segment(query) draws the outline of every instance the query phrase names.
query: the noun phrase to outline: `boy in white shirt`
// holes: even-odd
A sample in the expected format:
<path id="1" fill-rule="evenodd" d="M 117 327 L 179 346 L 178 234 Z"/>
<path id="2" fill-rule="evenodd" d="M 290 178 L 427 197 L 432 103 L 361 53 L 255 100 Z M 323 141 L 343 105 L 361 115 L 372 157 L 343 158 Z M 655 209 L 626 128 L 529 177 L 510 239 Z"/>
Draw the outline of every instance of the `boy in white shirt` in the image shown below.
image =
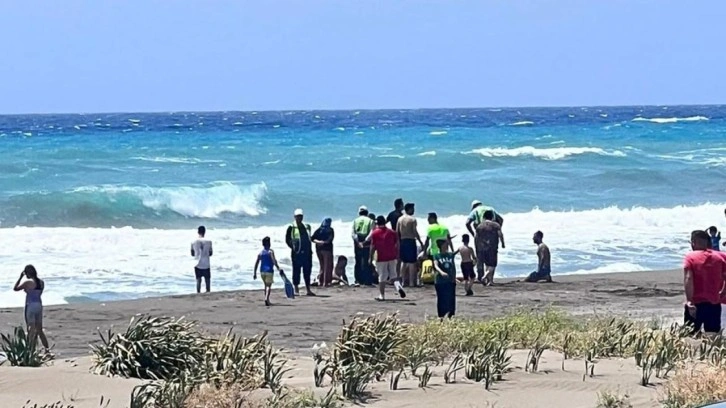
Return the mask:
<path id="1" fill-rule="evenodd" d="M 191 254 L 197 261 L 195 268 L 196 285 L 197 293 L 201 293 L 201 281 L 203 277 L 205 281 L 206 292 L 210 292 L 210 258 L 213 253 L 212 244 L 211 240 L 205 239 L 206 228 L 203 226 L 198 227 L 198 239 L 191 244 Z"/>

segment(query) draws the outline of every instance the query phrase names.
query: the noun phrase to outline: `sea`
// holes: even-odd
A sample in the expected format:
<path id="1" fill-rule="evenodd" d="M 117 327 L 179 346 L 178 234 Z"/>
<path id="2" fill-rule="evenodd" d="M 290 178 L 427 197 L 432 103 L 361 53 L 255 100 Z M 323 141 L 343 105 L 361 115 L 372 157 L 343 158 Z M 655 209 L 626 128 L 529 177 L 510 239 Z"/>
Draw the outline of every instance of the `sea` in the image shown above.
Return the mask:
<path id="1" fill-rule="evenodd" d="M 205 225 L 215 249 L 212 259 L 212 290 L 257 289 L 262 285 L 251 276 L 262 237 L 269 236 L 285 270 L 291 262 L 283 235 L 296 207 L 304 210 L 306 220 L 316 227 L 325 216 L 334 219 L 336 254 L 352 257 L 351 222 L 362 204 L 376 214 L 388 214 L 396 197 L 415 203 L 423 234 L 428 212 L 435 211 L 459 241 L 472 200 L 480 200 L 503 214 L 507 248 L 500 251 L 499 277 L 522 277 L 533 270 L 537 262 L 531 234 L 540 229 L 552 251 L 553 274 L 584 274 L 677 268 L 689 246 L 689 231 L 714 225 L 726 229 L 726 106 L 634 106 L 626 107 L 511 108 L 403 110 L 69 114 L 0 116 L 0 306 L 23 306 L 24 296 L 10 289 L 25 264 L 34 264 L 46 282 L 45 304 L 101 302 L 194 292 L 195 281 L 189 248 L 199 225 Z"/>

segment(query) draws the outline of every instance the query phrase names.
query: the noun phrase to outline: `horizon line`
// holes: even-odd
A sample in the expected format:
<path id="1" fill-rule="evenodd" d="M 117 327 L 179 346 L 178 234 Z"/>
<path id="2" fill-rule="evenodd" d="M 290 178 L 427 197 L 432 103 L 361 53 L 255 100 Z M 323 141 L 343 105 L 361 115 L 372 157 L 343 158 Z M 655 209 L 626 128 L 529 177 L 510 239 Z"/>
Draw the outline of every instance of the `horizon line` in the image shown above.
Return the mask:
<path id="1" fill-rule="evenodd" d="M 637 107 L 641 108 L 658 107 L 722 107 L 726 105 L 721 103 L 708 103 L 702 104 L 688 103 L 686 104 L 635 104 L 629 105 L 625 104 L 585 105 L 559 105 L 537 106 L 493 106 L 471 107 L 452 107 L 398 108 L 372 108 L 318 109 L 288 109 L 234 110 L 168 110 L 132 111 L 100 111 L 70 112 L 0 113 L 0 117 L 15 116 L 35 116 L 58 115 L 97 115 L 120 114 L 165 114 L 188 113 L 215 113 L 230 112 L 235 113 L 239 112 L 248 113 L 293 112 L 349 112 L 377 111 L 381 112 L 392 111 L 460 110 L 497 109 L 505 110 L 518 109 L 551 109 L 574 108 L 628 108 Z"/>

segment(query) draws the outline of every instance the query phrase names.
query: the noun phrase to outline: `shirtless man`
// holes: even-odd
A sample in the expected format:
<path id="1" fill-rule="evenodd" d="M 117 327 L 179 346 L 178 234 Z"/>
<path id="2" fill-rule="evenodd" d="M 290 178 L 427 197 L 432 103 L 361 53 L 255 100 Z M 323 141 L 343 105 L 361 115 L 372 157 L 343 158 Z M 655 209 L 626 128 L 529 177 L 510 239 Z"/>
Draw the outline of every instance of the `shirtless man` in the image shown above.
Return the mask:
<path id="1" fill-rule="evenodd" d="M 401 263 L 401 275 L 404 286 L 418 286 L 418 245 L 424 246 L 417 229 L 417 221 L 414 215 L 415 211 L 415 207 L 414 203 L 407 203 L 404 207 L 404 214 L 398 218 L 396 225 L 396 229 L 399 239 L 399 256 Z"/>
<path id="2" fill-rule="evenodd" d="M 477 260 L 473 248 L 469 246 L 470 237 L 467 233 L 462 236 L 462 246 L 456 251 L 455 255 L 458 254 L 461 256 L 461 268 L 463 279 L 465 283 L 464 287 L 466 296 L 473 296 L 473 292 L 472 288 L 476 278 L 474 262 Z"/>
<path id="3" fill-rule="evenodd" d="M 538 282 L 543 281 L 548 282 L 552 282 L 551 275 L 551 267 L 550 262 L 551 258 L 550 251 L 547 245 L 543 243 L 543 234 L 541 231 L 537 231 L 533 237 L 533 241 L 537 246 L 538 265 L 537 270 L 531 273 L 525 280 L 525 282 Z"/>

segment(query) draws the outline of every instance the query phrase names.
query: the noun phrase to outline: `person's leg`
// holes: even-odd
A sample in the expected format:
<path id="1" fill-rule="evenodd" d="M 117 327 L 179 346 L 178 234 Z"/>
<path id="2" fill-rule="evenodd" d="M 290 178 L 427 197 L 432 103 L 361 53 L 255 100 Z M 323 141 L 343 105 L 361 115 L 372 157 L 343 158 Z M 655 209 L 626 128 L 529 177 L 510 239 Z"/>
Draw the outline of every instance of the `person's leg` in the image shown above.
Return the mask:
<path id="1" fill-rule="evenodd" d="M 354 248 L 355 261 L 354 268 L 354 284 L 359 285 L 357 284 L 362 284 L 362 263 L 369 261 L 366 259 L 362 261 L 362 255 L 363 249 L 356 245 Z"/>
<path id="2" fill-rule="evenodd" d="M 701 326 L 696 316 L 692 316 L 687 306 L 684 305 L 684 325 L 692 327 L 691 334 L 693 337 L 700 332 Z M 697 310 L 696 313 L 697 316 Z"/>
<path id="3" fill-rule="evenodd" d="M 373 285 L 373 280 L 372 269 L 369 262 L 370 256 L 370 247 L 365 247 L 361 249 L 362 266 L 361 264 L 361 280 L 360 284 L 365 285 Z"/>
<path id="4" fill-rule="evenodd" d="M 195 271 L 196 286 L 196 290 L 197 294 L 201 293 L 201 282 L 202 278 L 201 273 L 199 269 L 195 267 L 194 271 Z"/>
<path id="5" fill-rule="evenodd" d="M 264 288 L 265 296 L 265 302 L 269 307 L 270 302 L 271 286 L 271 282 L 267 281 L 265 283 L 265 290 Z"/>
<path id="6" fill-rule="evenodd" d="M 205 284 L 206 292 L 209 293 L 211 289 L 211 271 L 210 269 L 206 269 L 204 276 L 205 280 Z"/>
<path id="7" fill-rule="evenodd" d="M 36 346 L 38 334 L 36 331 L 36 327 L 35 314 L 33 309 L 33 305 L 26 305 L 24 312 L 24 315 L 26 323 L 26 327 L 29 345 L 32 348 Z"/>
<path id="8" fill-rule="evenodd" d="M 319 265 L 319 272 L 316 281 L 317 281 L 319 286 L 324 286 L 324 280 L 323 276 L 324 272 L 324 268 L 323 251 L 318 250 L 316 253 Z"/>
<path id="9" fill-rule="evenodd" d="M 50 348 L 49 343 L 43 329 L 43 310 L 41 306 L 36 318 L 35 329 L 43 347 L 47 350 Z"/>
<path id="10" fill-rule="evenodd" d="M 387 283 L 387 272 L 388 274 L 387 266 L 385 262 L 377 262 L 376 267 L 379 274 L 379 280 L 378 285 L 379 291 L 379 295 L 378 300 L 385 300 L 385 287 Z"/>
<path id="11" fill-rule="evenodd" d="M 302 271 L 305 284 L 306 288 L 306 294 L 309 296 L 313 296 L 315 295 L 311 290 L 311 284 L 312 262 L 312 254 L 307 254 L 303 263 L 302 267 Z"/>
<path id="12" fill-rule="evenodd" d="M 454 283 L 450 283 L 449 286 L 448 292 L 449 296 L 448 298 L 449 302 L 448 307 L 448 317 L 451 318 L 455 316 L 456 308 L 456 286 Z"/>
<path id="13" fill-rule="evenodd" d="M 446 315 L 448 303 L 447 305 L 446 291 L 442 284 L 436 284 L 434 285 L 437 298 L 437 314 L 440 319 L 443 319 Z"/>
<path id="14" fill-rule="evenodd" d="M 292 257 L 292 282 L 295 290 L 295 294 L 299 296 L 299 285 L 300 285 L 302 265 L 299 258 L 299 254 L 294 254 Z"/>
<path id="15" fill-rule="evenodd" d="M 485 256 L 483 252 L 484 251 L 480 251 L 478 252 L 477 253 L 476 270 L 477 276 L 477 281 L 482 282 L 484 277 L 485 271 L 485 267 L 484 260 Z"/>
<path id="16" fill-rule="evenodd" d="M 700 319 L 703 323 L 704 332 L 711 337 L 715 336 L 721 332 L 721 304 L 716 304 L 704 303 L 699 305 L 698 312 L 702 314 L 702 318 Z"/>
<path id="17" fill-rule="evenodd" d="M 324 286 L 331 286 L 333 277 L 333 251 L 326 251 L 324 254 Z"/>

